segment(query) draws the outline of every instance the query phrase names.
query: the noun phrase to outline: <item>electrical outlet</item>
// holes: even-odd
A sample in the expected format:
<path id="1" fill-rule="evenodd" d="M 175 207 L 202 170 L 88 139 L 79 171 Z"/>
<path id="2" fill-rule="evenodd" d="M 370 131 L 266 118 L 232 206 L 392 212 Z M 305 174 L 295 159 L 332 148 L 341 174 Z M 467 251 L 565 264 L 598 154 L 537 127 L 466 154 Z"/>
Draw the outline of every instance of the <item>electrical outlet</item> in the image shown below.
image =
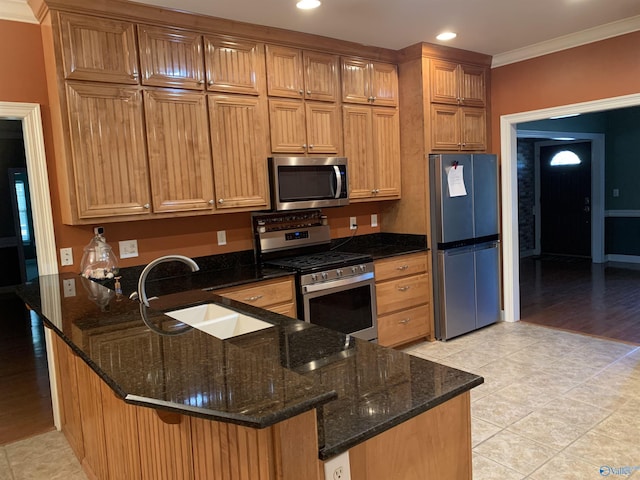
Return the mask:
<path id="1" fill-rule="evenodd" d="M 619 197 L 619 195 L 620 193 L 618 188 L 614 188 L 613 191 L 613 197 Z"/>
<path id="2" fill-rule="evenodd" d="M 325 480 L 351 480 L 350 470 L 349 453 L 345 451 L 344 453 L 332 458 L 324 463 Z"/>
<path id="3" fill-rule="evenodd" d="M 126 258 L 138 257 L 138 247 L 137 240 L 129 240 L 125 241 L 119 241 L 119 250 L 121 259 Z"/>
<path id="4" fill-rule="evenodd" d="M 226 231 L 224 230 L 220 230 L 222 231 L 217 231 L 217 244 L 220 246 L 225 245 L 227 244 L 226 235 Z"/>
<path id="5" fill-rule="evenodd" d="M 72 297 L 76 296 L 75 279 L 66 279 L 64 280 L 63 281 L 63 293 L 64 297 Z"/>
<path id="6" fill-rule="evenodd" d="M 357 223 L 355 215 L 354 217 L 350 217 L 350 229 L 352 230 L 356 230 L 357 228 Z"/>
<path id="7" fill-rule="evenodd" d="M 378 215 L 376 214 L 371 214 L 371 227 L 377 227 L 378 225 Z"/>
<path id="8" fill-rule="evenodd" d="M 60 251 L 61 265 L 64 266 L 68 266 L 73 265 L 73 257 L 72 248 L 68 247 L 70 248 L 61 248 Z"/>

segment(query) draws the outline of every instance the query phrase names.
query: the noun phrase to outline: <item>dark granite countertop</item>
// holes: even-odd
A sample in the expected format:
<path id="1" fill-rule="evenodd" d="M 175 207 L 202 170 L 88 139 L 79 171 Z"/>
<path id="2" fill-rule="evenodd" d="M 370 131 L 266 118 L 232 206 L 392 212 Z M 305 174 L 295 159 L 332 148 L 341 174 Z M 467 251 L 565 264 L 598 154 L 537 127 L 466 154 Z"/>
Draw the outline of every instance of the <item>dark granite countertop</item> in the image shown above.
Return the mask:
<path id="1" fill-rule="evenodd" d="M 126 402 L 258 428 L 262 428 L 315 408 L 318 414 L 319 458 L 325 460 L 483 383 L 481 377 L 329 330 L 218 296 L 212 289 L 289 275 L 285 270 L 261 269 L 250 265 L 222 265 L 200 260 L 198 264 L 217 265 L 218 269 L 192 273 L 177 272 L 165 279 L 151 279 L 147 294 L 161 296 L 147 308 L 103 286 L 73 274 L 43 276 L 19 289 L 19 294 L 68 345 Z M 180 323 L 162 312 L 199 303 L 215 303 L 271 323 L 273 327 L 223 341 Z M 135 290 L 134 271 L 123 276 L 123 294 Z M 75 295 L 65 297 L 65 285 L 68 281 L 74 283 Z M 425 249 L 409 249 L 405 246 L 402 254 Z M 379 242 L 369 248 L 385 250 Z"/>
<path id="2" fill-rule="evenodd" d="M 427 251 L 427 236 L 421 235 L 382 233 L 373 234 L 336 239 L 332 241 L 332 248 L 338 250 L 348 252 L 369 254 L 376 260 L 401 255 Z"/>

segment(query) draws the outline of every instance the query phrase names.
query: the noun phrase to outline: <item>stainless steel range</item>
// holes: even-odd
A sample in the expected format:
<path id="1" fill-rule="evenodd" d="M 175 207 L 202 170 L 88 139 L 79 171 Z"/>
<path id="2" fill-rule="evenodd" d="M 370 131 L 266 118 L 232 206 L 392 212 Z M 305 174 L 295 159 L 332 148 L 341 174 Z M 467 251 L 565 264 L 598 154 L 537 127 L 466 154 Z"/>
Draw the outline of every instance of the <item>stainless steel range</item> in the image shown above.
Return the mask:
<path id="1" fill-rule="evenodd" d="M 369 255 L 332 250 L 329 225 L 326 216 L 316 209 L 300 211 L 259 214 L 253 214 L 252 219 L 257 261 L 263 265 L 296 271 L 298 318 L 305 321 L 368 340 L 377 340 L 377 322 L 374 271 L 372 259 Z"/>

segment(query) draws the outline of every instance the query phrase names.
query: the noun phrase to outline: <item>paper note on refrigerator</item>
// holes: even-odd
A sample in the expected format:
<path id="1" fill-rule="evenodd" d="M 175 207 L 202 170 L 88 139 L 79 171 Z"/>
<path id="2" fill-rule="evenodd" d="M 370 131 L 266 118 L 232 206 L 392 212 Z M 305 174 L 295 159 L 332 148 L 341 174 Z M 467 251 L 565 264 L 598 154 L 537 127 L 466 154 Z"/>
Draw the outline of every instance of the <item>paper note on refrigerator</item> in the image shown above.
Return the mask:
<path id="1" fill-rule="evenodd" d="M 465 187 L 463 173 L 463 165 L 458 165 L 455 167 L 447 167 L 446 170 L 448 184 L 449 194 L 450 197 L 466 196 L 467 192 Z"/>

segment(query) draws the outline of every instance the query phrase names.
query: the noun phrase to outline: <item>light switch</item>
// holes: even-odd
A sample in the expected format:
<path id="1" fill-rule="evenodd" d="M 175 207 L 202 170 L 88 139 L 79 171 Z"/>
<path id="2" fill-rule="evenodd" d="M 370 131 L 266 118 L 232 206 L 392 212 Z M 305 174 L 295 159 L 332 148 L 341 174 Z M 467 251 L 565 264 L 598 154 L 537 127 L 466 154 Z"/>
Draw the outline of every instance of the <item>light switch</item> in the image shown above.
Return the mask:
<path id="1" fill-rule="evenodd" d="M 227 244 L 226 235 L 226 231 L 224 230 L 220 230 L 222 231 L 217 231 L 217 242 L 219 246 L 225 245 Z"/>

